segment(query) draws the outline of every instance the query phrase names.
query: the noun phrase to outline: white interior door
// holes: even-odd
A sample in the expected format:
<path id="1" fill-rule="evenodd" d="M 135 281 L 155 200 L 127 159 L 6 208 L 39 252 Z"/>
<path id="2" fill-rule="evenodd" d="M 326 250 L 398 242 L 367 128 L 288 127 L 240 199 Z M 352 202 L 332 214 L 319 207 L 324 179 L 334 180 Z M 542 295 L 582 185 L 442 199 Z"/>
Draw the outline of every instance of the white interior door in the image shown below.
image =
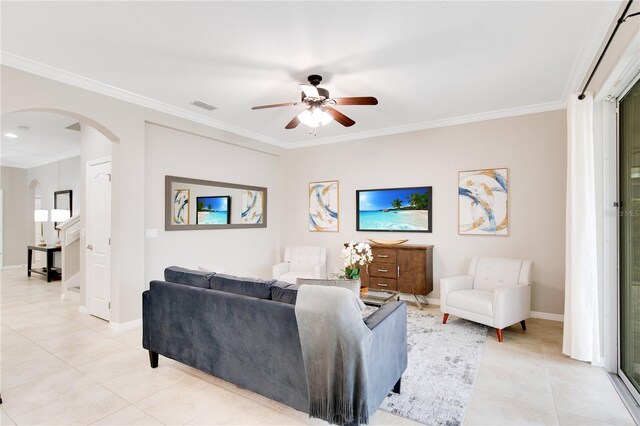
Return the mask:
<path id="1" fill-rule="evenodd" d="M 86 183 L 87 191 L 88 211 L 86 217 L 86 286 L 88 302 L 88 313 L 110 321 L 110 291 L 111 287 L 110 270 L 111 253 L 110 248 L 111 224 L 111 162 L 108 160 L 100 162 L 88 162 Z"/>

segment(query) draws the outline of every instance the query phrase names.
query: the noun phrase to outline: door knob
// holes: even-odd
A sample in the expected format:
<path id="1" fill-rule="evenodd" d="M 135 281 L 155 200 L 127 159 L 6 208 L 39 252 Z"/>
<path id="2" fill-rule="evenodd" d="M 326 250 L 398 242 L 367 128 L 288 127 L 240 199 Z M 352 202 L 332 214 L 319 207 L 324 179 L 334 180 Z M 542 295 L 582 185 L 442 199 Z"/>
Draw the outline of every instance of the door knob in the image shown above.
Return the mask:
<path id="1" fill-rule="evenodd" d="M 90 244 L 88 245 L 87 246 L 88 251 L 89 250 L 93 250 L 93 246 Z"/>

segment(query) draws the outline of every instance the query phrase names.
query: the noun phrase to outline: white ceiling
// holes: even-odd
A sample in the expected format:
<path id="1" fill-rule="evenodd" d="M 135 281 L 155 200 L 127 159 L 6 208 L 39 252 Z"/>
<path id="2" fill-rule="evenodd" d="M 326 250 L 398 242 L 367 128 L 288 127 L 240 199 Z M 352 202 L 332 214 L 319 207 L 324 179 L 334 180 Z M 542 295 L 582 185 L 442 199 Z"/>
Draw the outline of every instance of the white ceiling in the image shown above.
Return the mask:
<path id="1" fill-rule="evenodd" d="M 2 115 L 0 126 L 2 131 L 0 151 L 0 165 L 5 166 L 23 168 L 31 168 L 63 159 L 80 155 L 80 132 L 67 129 L 65 127 L 75 124 L 77 120 L 57 114 L 46 112 L 19 112 L 15 113 Z M 8 133 L 16 134 L 18 138 L 10 138 L 4 135 Z M 18 126 L 28 126 L 28 130 L 19 129 Z"/>
<path id="2" fill-rule="evenodd" d="M 446 2 L 2 2 L 2 62 L 46 74 L 50 66 L 79 76 L 104 83 L 103 90 L 118 97 L 118 88 L 164 104 L 165 109 L 186 112 L 200 121 L 282 146 L 290 147 L 421 129 L 449 123 L 561 108 L 569 92 L 576 91 L 620 6 L 620 1 Z M 338 108 L 357 122 L 351 129 L 334 123 L 321 128 L 315 137 L 303 126 L 288 131 L 283 128 L 302 107 L 251 111 L 250 106 L 299 100 L 298 84 L 313 72 L 325 77 L 322 85 L 334 96 L 377 96 L 379 106 L 346 106 Z M 210 112 L 190 105 L 196 99 L 218 107 Z"/>

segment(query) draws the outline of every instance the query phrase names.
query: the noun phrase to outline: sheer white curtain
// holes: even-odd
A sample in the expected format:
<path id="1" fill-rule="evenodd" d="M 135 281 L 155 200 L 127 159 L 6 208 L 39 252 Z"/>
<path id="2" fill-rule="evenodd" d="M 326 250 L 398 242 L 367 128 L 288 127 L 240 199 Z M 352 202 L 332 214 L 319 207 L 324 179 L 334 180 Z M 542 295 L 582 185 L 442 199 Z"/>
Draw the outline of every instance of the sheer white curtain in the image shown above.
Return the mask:
<path id="1" fill-rule="evenodd" d="M 567 175 L 565 300 L 563 347 L 563 353 L 573 358 L 598 364 L 602 362 L 600 354 L 597 275 L 595 191 L 593 123 L 593 97 L 588 93 L 583 101 L 578 99 L 578 94 L 570 95 L 567 107 L 567 132 L 568 136 Z"/>

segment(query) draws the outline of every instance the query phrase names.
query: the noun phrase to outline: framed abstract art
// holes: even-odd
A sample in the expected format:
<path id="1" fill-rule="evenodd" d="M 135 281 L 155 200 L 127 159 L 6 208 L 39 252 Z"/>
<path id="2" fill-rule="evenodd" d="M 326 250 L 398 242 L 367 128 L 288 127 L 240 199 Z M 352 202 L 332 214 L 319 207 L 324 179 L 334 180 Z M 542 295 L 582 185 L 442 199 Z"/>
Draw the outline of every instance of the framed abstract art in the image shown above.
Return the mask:
<path id="1" fill-rule="evenodd" d="M 172 225 L 189 225 L 190 209 L 189 211 L 190 195 L 190 189 L 177 189 L 173 191 L 173 218 Z"/>
<path id="2" fill-rule="evenodd" d="M 458 173 L 458 231 L 460 235 L 484 235 L 509 236 L 509 173 L 507 168 L 497 168 L 489 169 L 462 171 Z"/>
<path id="3" fill-rule="evenodd" d="M 308 191 L 309 205 L 308 225 L 309 231 L 316 232 L 339 232 L 339 181 L 323 181 L 321 182 L 310 182 Z"/>

